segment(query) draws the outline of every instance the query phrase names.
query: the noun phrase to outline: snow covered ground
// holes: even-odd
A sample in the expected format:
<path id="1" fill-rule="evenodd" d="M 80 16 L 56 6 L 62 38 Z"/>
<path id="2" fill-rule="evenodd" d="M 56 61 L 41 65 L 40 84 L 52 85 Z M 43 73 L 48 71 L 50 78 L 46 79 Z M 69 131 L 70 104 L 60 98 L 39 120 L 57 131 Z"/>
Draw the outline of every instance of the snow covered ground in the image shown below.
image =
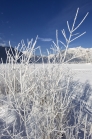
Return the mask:
<path id="1" fill-rule="evenodd" d="M 73 76 L 73 80 L 75 81 L 79 81 L 81 83 L 89 82 L 89 83 L 92 87 L 92 64 L 62 64 L 59 66 L 63 67 L 59 69 L 62 70 L 71 76 Z M 7 105 L 7 104 L 3 106 L 0 106 L 0 119 L 4 118 L 5 121 L 7 121 L 7 125 L 11 124 L 9 123 L 14 123 L 15 116 L 16 115 L 12 112 L 13 113 L 9 112 Z M 45 65 L 40 64 L 36 64 L 34 65 L 29 65 L 29 72 L 32 72 L 35 68 L 36 70 L 40 69 L 39 70 L 43 68 L 44 66 L 44 68 L 48 68 L 50 71 L 53 66 L 53 65 L 53 64 L 43 64 Z M 90 113 L 92 113 L 92 94 L 89 99 L 88 105 L 89 105 L 91 109 L 87 108 L 89 111 L 90 109 Z M 5 67 L 7 65 L 0 65 L 0 67 L 1 71 L 0 72 L 4 72 L 3 71 L 4 67 L 7 70 L 7 67 Z M 58 67 L 57 66 L 59 65 L 55 64 L 54 63 L 54 66 Z M 2 129 L 2 123 L 0 120 L 1 124 L 0 122 L 1 125 L 0 125 Z M 2 98 L 0 93 L 0 99 Z M 19 64 L 17 67 L 18 69 Z M 10 66 L 9 68 L 11 68 Z M 55 72 L 54 74 L 56 74 Z M 70 72 L 67 72 L 68 71 Z"/>

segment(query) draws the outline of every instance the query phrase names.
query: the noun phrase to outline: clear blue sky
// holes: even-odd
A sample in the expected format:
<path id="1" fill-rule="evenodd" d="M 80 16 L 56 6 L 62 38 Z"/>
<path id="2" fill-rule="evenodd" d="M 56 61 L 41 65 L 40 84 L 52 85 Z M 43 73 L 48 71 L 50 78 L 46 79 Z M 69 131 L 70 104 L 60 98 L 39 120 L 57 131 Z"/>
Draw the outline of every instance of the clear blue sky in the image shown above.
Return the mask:
<path id="1" fill-rule="evenodd" d="M 76 24 L 77 25 L 85 15 L 88 11 L 89 13 L 89 14 L 84 22 L 77 31 L 81 33 L 85 31 L 87 32 L 85 35 L 70 44 L 70 47 L 75 47 L 79 46 L 86 47 L 92 47 L 92 0 L 0 0 L 0 44 L 3 44 L 8 45 L 8 41 L 10 40 L 13 47 L 17 45 L 23 38 L 26 44 L 27 43 L 27 39 L 31 40 L 31 38 L 35 39 L 38 34 L 39 38 L 36 46 L 41 46 L 42 51 L 45 55 L 46 49 L 46 48 L 50 48 L 52 43 L 51 40 L 55 41 L 55 37 L 56 29 L 58 30 L 60 40 L 64 41 L 63 36 L 62 38 L 61 30 L 64 28 L 68 35 L 66 22 L 69 21 L 71 27 L 72 25 L 73 19 L 75 15 L 76 11 L 78 7 L 80 8 L 77 21 Z"/>

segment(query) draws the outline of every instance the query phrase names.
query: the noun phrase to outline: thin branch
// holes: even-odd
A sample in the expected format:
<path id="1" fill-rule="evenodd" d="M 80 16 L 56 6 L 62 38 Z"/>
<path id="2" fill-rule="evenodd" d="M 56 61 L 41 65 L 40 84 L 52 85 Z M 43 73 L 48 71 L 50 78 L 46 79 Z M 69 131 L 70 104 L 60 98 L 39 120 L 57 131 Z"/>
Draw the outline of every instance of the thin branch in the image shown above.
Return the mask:
<path id="1" fill-rule="evenodd" d="M 75 40 L 85 34 L 87 32 L 85 32 L 81 34 L 70 41 L 71 42 Z"/>
<path id="2" fill-rule="evenodd" d="M 73 31 L 73 32 L 77 29 L 78 29 L 80 25 L 81 25 L 88 15 L 90 13 L 87 13 L 83 19 L 79 24 Z"/>
<path id="3" fill-rule="evenodd" d="M 71 32 L 68 20 L 67 22 L 67 26 L 70 33 Z"/>
<path id="4" fill-rule="evenodd" d="M 73 30 L 77 17 L 79 9 L 78 7 L 77 10 L 74 20 L 72 27 L 71 33 L 72 31 L 73 33 Z"/>

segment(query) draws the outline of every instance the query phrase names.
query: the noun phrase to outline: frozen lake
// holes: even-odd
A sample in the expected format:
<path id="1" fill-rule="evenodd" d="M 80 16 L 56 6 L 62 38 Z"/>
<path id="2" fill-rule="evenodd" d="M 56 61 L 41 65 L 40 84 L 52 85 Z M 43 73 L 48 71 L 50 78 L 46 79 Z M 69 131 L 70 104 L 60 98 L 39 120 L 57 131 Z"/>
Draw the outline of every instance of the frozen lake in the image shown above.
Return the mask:
<path id="1" fill-rule="evenodd" d="M 68 67 L 72 72 L 74 76 L 73 75 L 74 79 L 74 80 L 78 80 L 83 83 L 86 81 L 90 81 L 89 82 L 92 86 L 92 64 L 68 64 L 64 65 L 64 67 Z"/>
<path id="2" fill-rule="evenodd" d="M 73 75 L 74 79 L 74 80 L 78 80 L 83 83 L 87 81 L 89 81 L 89 82 L 92 86 L 92 64 L 88 63 L 89 64 L 62 64 L 61 66 L 65 72 L 66 69 L 69 69 L 70 71 L 70 75 Z M 38 68 L 44 67 L 43 66 L 46 67 L 52 67 L 53 64 L 45 64 L 42 66 L 42 64 L 37 64 L 36 63 L 35 68 L 39 69 Z M 54 66 L 57 66 L 57 64 L 54 64 Z M 33 65 L 32 67 L 34 67 Z"/>

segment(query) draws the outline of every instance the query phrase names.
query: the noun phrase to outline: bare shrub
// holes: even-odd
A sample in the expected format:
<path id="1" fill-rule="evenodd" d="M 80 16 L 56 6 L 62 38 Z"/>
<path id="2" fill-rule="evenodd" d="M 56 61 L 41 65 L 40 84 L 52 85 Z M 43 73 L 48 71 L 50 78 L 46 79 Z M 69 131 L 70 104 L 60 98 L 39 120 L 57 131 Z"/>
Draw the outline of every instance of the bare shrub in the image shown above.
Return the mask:
<path id="1" fill-rule="evenodd" d="M 71 30 L 67 20 L 67 26 L 70 33 L 69 39 L 66 38 L 65 30 L 63 28 L 62 33 L 66 41 L 66 45 L 61 41 L 58 40 L 58 35 L 56 32 L 57 43 L 53 42 L 54 46 L 53 51 L 60 56 L 58 58 L 58 63 L 55 56 L 53 62 L 56 65 L 50 65 L 50 61 L 48 60 L 49 64 L 45 66 L 43 62 L 41 68 L 37 67 L 35 63 L 30 64 L 30 59 L 31 55 L 35 52 L 35 46 L 37 39 L 33 42 L 33 39 L 28 42 L 28 46 L 25 46 L 23 39 L 21 42 L 21 51 L 25 50 L 31 53 L 27 57 L 23 55 L 19 55 L 18 51 L 20 44 L 15 48 L 15 56 L 10 54 L 10 50 L 6 51 L 7 55 L 7 60 L 5 65 L 2 64 L 4 72 L 1 72 L 0 75 L 3 79 L 1 86 L 0 99 L 0 126 L 1 124 L 0 133 L 1 139 L 7 138 L 12 139 L 57 139 L 55 138 L 62 139 L 79 139 L 83 134 L 82 138 L 86 139 L 87 138 L 91 139 L 92 135 L 91 129 L 92 117 L 91 119 L 92 113 L 88 111 L 91 110 L 86 103 L 87 98 L 88 99 L 87 95 L 90 95 L 91 87 L 89 90 L 89 84 L 83 91 L 83 85 L 77 82 L 73 82 L 72 76 L 71 76 L 71 71 L 68 69 L 63 69 L 60 63 L 64 63 L 69 43 L 81 36 L 86 33 L 85 32 L 76 37 L 71 39 L 72 36 L 78 35 L 78 33 L 74 34 L 73 33 L 83 22 L 88 14 L 88 12 L 78 26 L 74 28 L 75 22 L 77 18 L 79 8 L 78 8 Z M 62 43 L 65 47 L 65 53 L 63 57 L 61 55 L 59 46 L 58 42 Z M 20 58 L 20 64 L 16 63 Z M 41 49 L 38 47 L 39 51 Z M 10 47 L 11 50 L 11 44 Z"/>

